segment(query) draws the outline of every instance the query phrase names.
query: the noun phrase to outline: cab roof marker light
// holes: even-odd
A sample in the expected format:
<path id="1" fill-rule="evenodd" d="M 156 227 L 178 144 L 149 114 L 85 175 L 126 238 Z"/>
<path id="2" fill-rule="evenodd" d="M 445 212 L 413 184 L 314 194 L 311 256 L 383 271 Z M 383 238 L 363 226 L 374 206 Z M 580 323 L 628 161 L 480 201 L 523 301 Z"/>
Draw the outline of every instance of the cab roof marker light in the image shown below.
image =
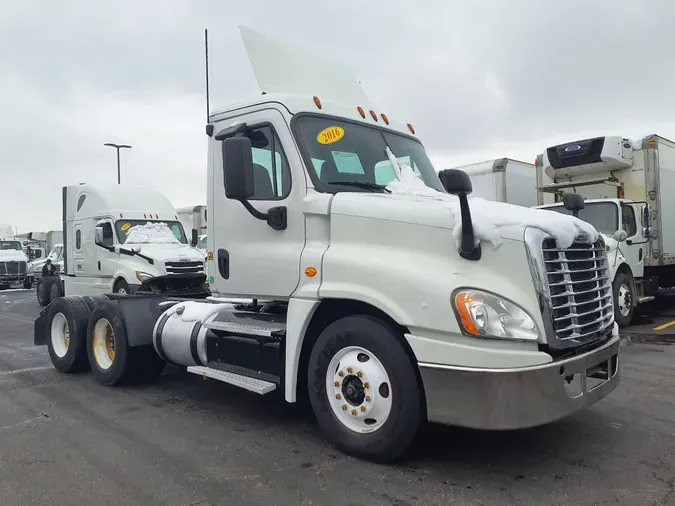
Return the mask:
<path id="1" fill-rule="evenodd" d="M 315 104 L 318 109 L 322 109 L 322 104 L 319 98 L 320 97 L 315 96 L 314 95 L 313 100 Z"/>
<path id="2" fill-rule="evenodd" d="M 408 123 L 407 126 L 409 130 L 413 135 L 415 134 L 415 130 L 412 124 Z"/>
<path id="3" fill-rule="evenodd" d="M 377 114 L 372 110 L 369 110 L 369 112 L 374 121 L 377 122 L 378 120 Z"/>
<path id="4" fill-rule="evenodd" d="M 364 109 L 360 106 L 358 106 L 357 109 L 362 118 L 365 119 L 366 117 Z"/>
<path id="5" fill-rule="evenodd" d="M 382 113 L 381 116 L 386 125 L 389 125 L 389 120 L 386 114 Z"/>

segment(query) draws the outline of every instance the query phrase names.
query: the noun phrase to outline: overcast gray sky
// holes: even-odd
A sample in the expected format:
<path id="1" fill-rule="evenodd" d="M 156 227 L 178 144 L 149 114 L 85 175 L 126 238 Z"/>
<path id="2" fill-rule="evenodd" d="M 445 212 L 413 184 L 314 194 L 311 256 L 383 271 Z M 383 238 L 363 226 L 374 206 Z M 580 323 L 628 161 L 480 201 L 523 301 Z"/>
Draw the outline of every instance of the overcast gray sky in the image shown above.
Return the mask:
<path id="1" fill-rule="evenodd" d="M 134 148 L 122 152 L 122 182 L 153 187 L 164 192 L 177 207 L 205 203 L 206 151 L 203 61 L 203 29 L 209 28 L 212 107 L 260 94 L 237 29 L 240 24 L 325 54 L 351 67 L 381 111 L 413 123 L 439 169 L 489 159 L 508 156 L 531 162 L 546 146 L 593 135 L 619 135 L 634 138 L 653 133 L 675 138 L 675 3 L 660 0 L 462 0 L 343 0 L 339 1 L 273 0 L 118 0 L 114 3 L 88 0 L 0 0 L 0 172 L 0 223 L 14 223 L 22 231 L 60 228 L 60 187 L 80 182 L 116 182 L 115 152 L 105 142 L 130 143 Z"/>

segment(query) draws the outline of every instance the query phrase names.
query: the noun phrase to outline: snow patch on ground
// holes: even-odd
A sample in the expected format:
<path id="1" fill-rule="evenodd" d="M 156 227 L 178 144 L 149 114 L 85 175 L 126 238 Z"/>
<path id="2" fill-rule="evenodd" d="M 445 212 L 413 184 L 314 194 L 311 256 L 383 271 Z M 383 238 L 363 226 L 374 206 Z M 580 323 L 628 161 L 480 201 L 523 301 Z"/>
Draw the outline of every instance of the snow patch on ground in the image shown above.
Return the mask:
<path id="1" fill-rule="evenodd" d="M 502 244 L 502 232 L 509 228 L 523 229 L 527 227 L 538 228 L 556 239 L 560 247 L 565 248 L 570 247 L 578 234 L 587 233 L 591 241 L 597 240 L 599 234 L 592 225 L 575 217 L 554 212 L 486 200 L 482 198 L 469 196 L 469 200 L 476 243 L 487 242 L 495 249 Z M 454 220 L 453 238 L 459 248 L 461 240 L 461 212 L 458 197 L 437 191 L 427 186 L 411 167 L 399 163 L 391 151 L 387 148 L 387 154 L 391 163 L 400 176 L 389 183 L 386 187 L 392 194 L 410 196 L 444 201 Z"/>
<path id="2" fill-rule="evenodd" d="M 165 244 L 170 243 L 180 243 L 171 230 L 164 222 L 154 223 L 149 222 L 144 225 L 136 225 L 130 229 L 124 244 L 130 244 L 161 243 Z"/>

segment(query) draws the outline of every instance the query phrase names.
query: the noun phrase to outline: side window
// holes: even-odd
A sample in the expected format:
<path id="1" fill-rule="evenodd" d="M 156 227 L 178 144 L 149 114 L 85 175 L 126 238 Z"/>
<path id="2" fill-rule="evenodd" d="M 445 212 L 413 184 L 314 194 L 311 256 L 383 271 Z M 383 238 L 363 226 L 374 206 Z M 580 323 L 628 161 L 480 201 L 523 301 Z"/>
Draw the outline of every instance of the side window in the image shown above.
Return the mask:
<path id="1" fill-rule="evenodd" d="M 79 196 L 79 198 L 77 204 L 77 209 L 75 210 L 79 211 L 86 199 L 86 194 Z"/>
<path id="2" fill-rule="evenodd" d="M 103 237 L 103 243 L 105 246 L 112 247 L 114 244 L 114 234 L 112 224 L 107 222 L 102 225 Z"/>
<path id="3" fill-rule="evenodd" d="M 626 232 L 628 237 L 636 236 L 637 230 L 637 225 L 636 218 L 634 210 L 631 206 L 627 206 L 623 205 L 622 208 L 622 227 Z"/>
<path id="4" fill-rule="evenodd" d="M 254 175 L 254 195 L 251 200 L 278 200 L 286 198 L 290 194 L 291 176 L 289 165 L 278 137 L 270 125 L 253 130 L 248 136 L 251 140 Z"/>
<path id="5" fill-rule="evenodd" d="M 79 229 L 77 229 L 76 234 L 76 238 L 75 242 L 76 242 L 75 246 L 76 250 L 81 250 L 82 245 L 81 242 L 81 230 Z"/>

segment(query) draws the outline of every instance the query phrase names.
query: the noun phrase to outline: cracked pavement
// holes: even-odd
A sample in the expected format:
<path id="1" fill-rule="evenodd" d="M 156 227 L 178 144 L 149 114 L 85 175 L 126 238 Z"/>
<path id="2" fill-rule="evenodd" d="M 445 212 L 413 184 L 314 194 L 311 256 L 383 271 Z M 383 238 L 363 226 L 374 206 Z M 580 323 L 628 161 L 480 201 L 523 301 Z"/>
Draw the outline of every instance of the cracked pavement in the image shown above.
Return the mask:
<path id="1" fill-rule="evenodd" d="M 620 387 L 593 408 L 555 424 L 520 432 L 482 432 L 437 426 L 427 426 L 408 461 L 394 466 L 381 466 L 346 457 L 323 443 L 309 412 L 275 398 L 260 397 L 215 381 L 208 381 L 170 367 L 155 385 L 130 388 L 106 388 L 96 383 L 90 375 L 61 375 L 51 368 L 46 348 L 32 346 L 32 323 L 39 310 L 33 291 L 0 291 L 0 503 L 4 506 L 33 504 L 46 505 L 266 505 L 508 505 L 675 505 L 675 345 L 635 342 L 622 348 Z"/>

